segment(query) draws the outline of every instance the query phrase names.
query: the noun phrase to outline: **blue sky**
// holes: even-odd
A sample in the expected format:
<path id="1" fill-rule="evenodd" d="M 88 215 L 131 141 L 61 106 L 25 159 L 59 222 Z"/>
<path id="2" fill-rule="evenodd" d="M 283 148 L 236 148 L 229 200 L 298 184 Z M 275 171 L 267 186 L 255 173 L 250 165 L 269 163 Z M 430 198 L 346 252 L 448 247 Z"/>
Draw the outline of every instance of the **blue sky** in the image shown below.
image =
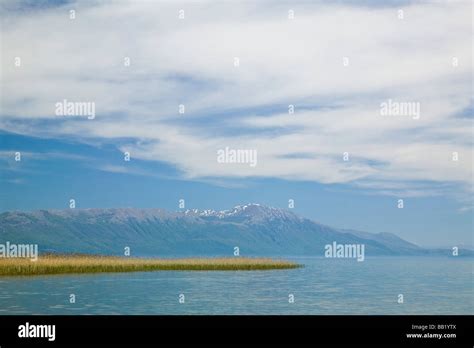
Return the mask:
<path id="1" fill-rule="evenodd" d="M 45 2 L 40 6 L 25 2 L 2 4 L 2 107 L 0 111 L 0 210 L 67 208 L 69 199 L 76 199 L 78 208 L 101 207 L 160 207 L 177 211 L 179 199 L 186 199 L 186 208 L 227 209 L 242 203 L 255 202 L 285 208 L 289 199 L 295 199 L 295 212 L 331 226 L 378 232 L 392 232 L 417 244 L 431 246 L 472 245 L 472 70 L 470 1 L 452 4 L 398 1 L 384 3 L 340 1 L 329 5 L 323 2 L 227 2 L 211 6 L 206 2 Z M 244 163 L 218 163 L 215 151 L 226 148 L 256 151 L 259 163 L 254 167 Z M 95 103 L 96 117 L 55 115 L 55 104 L 64 100 Z M 381 103 L 388 101 L 415 103 L 420 106 L 420 118 L 401 114 L 381 115 Z M 404 209 L 397 209 L 397 199 L 404 199 Z M 14 154 L 21 151 L 22 160 L 15 163 Z M 130 152 L 131 162 L 124 161 L 123 152 Z M 186 107 L 183 115 L 178 112 L 180 103 Z M 288 10 L 294 10 L 294 19 L 288 19 Z M 177 18 L 183 8 L 185 19 Z M 351 159 L 343 161 L 344 151 Z"/>
<path id="2" fill-rule="evenodd" d="M 288 209 L 288 199 L 295 199 L 294 212 L 331 226 L 374 232 L 391 232 L 421 245 L 438 246 L 451 245 L 453 240 L 458 244 L 469 245 L 472 216 L 470 212 L 459 211 L 459 202 L 449 197 L 415 197 L 404 200 L 405 209 L 397 209 L 397 197 L 354 188 L 339 184 L 325 185 L 313 182 L 272 179 L 242 179 L 225 182 L 183 180 L 178 170 L 164 163 L 146 162 L 133 159 L 125 165 L 141 174 L 116 173 L 96 169 L 105 164 L 111 168 L 124 166 L 123 155 L 113 144 L 95 146 L 80 144 L 70 141 L 27 137 L 9 133 L 2 133 L 2 150 L 4 154 L 3 168 L 8 167 L 2 174 L 1 191 L 2 210 L 67 209 L 71 198 L 76 200 L 77 208 L 110 207 L 164 208 L 173 211 L 179 210 L 178 201 L 185 198 L 186 208 L 211 209 L 226 209 L 242 203 L 255 202 Z M 21 164 L 14 161 L 14 154 L 17 150 L 23 154 Z M 28 155 L 33 148 L 36 154 Z"/>

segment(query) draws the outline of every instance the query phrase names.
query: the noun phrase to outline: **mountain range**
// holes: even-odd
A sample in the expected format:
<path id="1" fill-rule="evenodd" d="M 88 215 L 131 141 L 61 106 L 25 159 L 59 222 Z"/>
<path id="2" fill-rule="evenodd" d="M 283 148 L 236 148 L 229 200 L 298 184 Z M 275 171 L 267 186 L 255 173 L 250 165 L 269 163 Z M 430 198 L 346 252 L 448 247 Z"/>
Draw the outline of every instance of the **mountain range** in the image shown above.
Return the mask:
<path id="1" fill-rule="evenodd" d="M 233 256 L 234 248 L 238 246 L 241 256 L 324 256 L 324 246 L 335 242 L 339 244 L 365 244 L 365 256 L 378 255 L 451 255 L 451 249 L 426 249 L 406 241 L 390 233 L 371 233 L 333 228 L 300 216 L 288 210 L 255 204 L 238 205 L 232 209 L 220 211 L 195 209 L 172 212 L 161 209 L 141 209 L 129 208 L 42 210 L 30 212 L 11 211 L 0 214 L 0 243 L 38 244 L 40 252 L 83 253 L 94 253 L 123 255 L 125 247 L 129 247 L 132 256 Z M 461 250 L 460 255 L 473 255 L 471 250 Z"/>

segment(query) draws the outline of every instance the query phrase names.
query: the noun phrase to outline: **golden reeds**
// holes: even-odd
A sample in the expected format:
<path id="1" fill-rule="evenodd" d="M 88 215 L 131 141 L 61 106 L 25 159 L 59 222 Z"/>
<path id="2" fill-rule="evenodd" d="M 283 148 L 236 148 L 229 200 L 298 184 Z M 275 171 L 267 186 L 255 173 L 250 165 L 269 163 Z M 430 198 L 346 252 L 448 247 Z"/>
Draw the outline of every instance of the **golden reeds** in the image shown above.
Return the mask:
<path id="1" fill-rule="evenodd" d="M 37 261 L 33 261 L 23 258 L 0 258 L 0 276 L 21 276 L 55 274 L 84 273 L 121 272 L 156 271 L 235 271 L 268 270 L 297 268 L 301 266 L 293 262 L 282 260 L 278 260 L 267 258 L 245 258 L 241 257 L 225 258 L 194 258 L 172 259 L 142 258 L 135 258 L 111 256 L 87 255 L 61 255 L 47 254 L 49 255 L 40 256 Z"/>

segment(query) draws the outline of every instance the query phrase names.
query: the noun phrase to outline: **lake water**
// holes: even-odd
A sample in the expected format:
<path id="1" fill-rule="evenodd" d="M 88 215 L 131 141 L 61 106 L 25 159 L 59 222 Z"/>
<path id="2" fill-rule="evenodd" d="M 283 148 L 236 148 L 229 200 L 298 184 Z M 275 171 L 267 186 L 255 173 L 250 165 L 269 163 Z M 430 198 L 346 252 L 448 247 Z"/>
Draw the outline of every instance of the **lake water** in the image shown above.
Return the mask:
<path id="1" fill-rule="evenodd" d="M 316 258 L 290 258 L 306 266 L 300 269 L 267 271 L 213 272 L 153 272 L 0 278 L 0 314 L 470 314 L 474 313 L 473 268 L 474 260 L 469 258 L 417 257 L 381 257 L 377 258 L 366 258 L 364 262 L 351 260 Z M 70 294 L 76 294 L 76 303 L 69 303 Z M 185 303 L 178 303 L 179 294 L 185 294 Z M 399 293 L 403 295 L 404 304 L 397 303 Z M 294 295 L 295 303 L 289 303 L 289 293 Z"/>

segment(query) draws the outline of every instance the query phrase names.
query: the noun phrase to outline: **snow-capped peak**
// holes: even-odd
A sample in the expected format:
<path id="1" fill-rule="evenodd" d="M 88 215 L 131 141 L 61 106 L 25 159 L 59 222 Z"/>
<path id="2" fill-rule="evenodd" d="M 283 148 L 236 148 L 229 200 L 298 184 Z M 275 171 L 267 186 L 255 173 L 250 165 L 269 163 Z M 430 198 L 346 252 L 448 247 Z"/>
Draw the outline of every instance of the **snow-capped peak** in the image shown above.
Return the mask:
<path id="1" fill-rule="evenodd" d="M 244 205 L 235 205 L 232 209 L 226 210 L 222 210 L 218 211 L 209 209 L 205 210 L 191 209 L 186 210 L 184 213 L 186 216 L 207 217 L 213 217 L 221 219 L 234 217 L 253 218 L 264 219 L 285 218 L 294 217 L 295 215 L 288 211 L 282 209 L 264 206 L 257 203 L 249 203 Z"/>

